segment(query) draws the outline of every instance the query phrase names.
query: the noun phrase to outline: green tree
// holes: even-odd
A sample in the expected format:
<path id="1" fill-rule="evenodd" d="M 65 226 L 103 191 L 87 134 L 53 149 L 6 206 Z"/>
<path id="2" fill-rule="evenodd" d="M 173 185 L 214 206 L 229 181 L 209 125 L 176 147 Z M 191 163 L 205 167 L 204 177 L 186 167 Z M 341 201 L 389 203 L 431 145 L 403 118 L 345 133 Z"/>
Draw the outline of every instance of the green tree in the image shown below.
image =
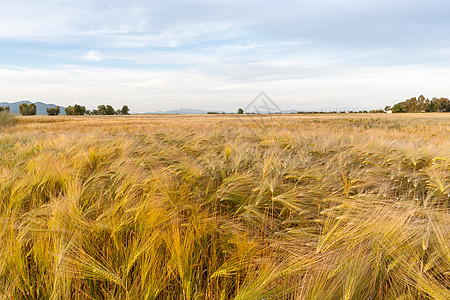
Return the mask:
<path id="1" fill-rule="evenodd" d="M 106 105 L 105 110 L 105 114 L 108 115 L 114 115 L 116 113 L 114 109 L 111 105 Z"/>
<path id="2" fill-rule="evenodd" d="M 47 113 L 50 117 L 51 116 L 59 115 L 60 111 L 60 107 L 58 106 L 54 107 L 51 107 L 47 108 Z"/>
<path id="3" fill-rule="evenodd" d="M 77 115 L 85 115 L 86 113 L 86 108 L 83 106 L 76 104 L 74 106 L 74 114 Z"/>
<path id="4" fill-rule="evenodd" d="M 237 112 L 237 114 L 243 114 L 244 112 L 242 108 L 239 108 Z"/>
<path id="5" fill-rule="evenodd" d="M 106 109 L 105 105 L 99 105 L 97 108 L 98 115 L 106 115 Z"/>
<path id="6" fill-rule="evenodd" d="M 116 114 L 116 112 L 112 106 L 110 105 L 100 105 L 97 107 L 97 111 L 99 115 L 112 115 Z"/>
<path id="7" fill-rule="evenodd" d="M 73 106 L 69 106 L 65 108 L 65 111 L 66 115 L 72 115 L 76 114 L 74 112 L 74 108 Z"/>
<path id="8" fill-rule="evenodd" d="M 130 113 L 129 114 L 129 109 L 127 105 L 124 105 L 120 111 L 120 114 L 125 115 L 129 115 Z"/>
<path id="9" fill-rule="evenodd" d="M 450 100 L 446 98 L 433 98 L 432 101 L 434 109 L 434 111 L 441 112 L 450 112 Z"/>
<path id="10" fill-rule="evenodd" d="M 398 103 L 391 108 L 394 113 L 406 112 L 406 113 L 429 112 L 450 112 L 450 100 L 446 98 L 434 98 L 430 100 L 426 98 L 422 94 L 418 98 L 414 97 Z"/>
<path id="11" fill-rule="evenodd" d="M 86 113 L 86 108 L 83 106 L 76 104 L 74 106 L 70 106 L 66 107 L 65 111 L 67 115 L 85 115 Z"/>
<path id="12" fill-rule="evenodd" d="M 399 103 L 395 104 L 392 108 L 392 112 L 395 113 L 400 113 L 404 112 L 403 109 L 402 105 Z"/>
<path id="13" fill-rule="evenodd" d="M 36 115 L 36 105 L 32 103 L 29 104 L 23 103 L 19 105 L 19 111 L 21 115 L 26 116 L 32 115 Z"/>

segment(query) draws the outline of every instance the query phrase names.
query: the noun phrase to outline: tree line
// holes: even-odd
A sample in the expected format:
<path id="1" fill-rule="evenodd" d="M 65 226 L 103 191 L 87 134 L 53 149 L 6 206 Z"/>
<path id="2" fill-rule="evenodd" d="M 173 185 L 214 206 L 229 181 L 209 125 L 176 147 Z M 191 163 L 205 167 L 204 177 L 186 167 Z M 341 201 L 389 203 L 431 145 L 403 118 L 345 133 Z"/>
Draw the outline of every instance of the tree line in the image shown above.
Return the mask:
<path id="1" fill-rule="evenodd" d="M 450 103 L 449 99 L 441 97 L 440 99 L 435 97 L 431 99 L 426 98 L 421 94 L 418 98 L 414 97 L 401 102 L 397 103 L 392 107 L 388 106 L 385 107 L 385 112 L 390 110 L 394 113 L 407 113 L 430 112 L 450 112 Z"/>
<path id="2" fill-rule="evenodd" d="M 67 115 L 129 115 L 129 109 L 127 105 L 125 105 L 120 109 L 115 110 L 111 105 L 100 105 L 96 108 L 98 109 L 88 110 L 83 106 L 76 104 L 73 106 L 69 106 L 65 108 L 65 111 Z"/>
<path id="3" fill-rule="evenodd" d="M 125 105 L 120 109 L 115 110 L 111 105 L 100 105 L 95 109 L 91 110 L 87 110 L 85 106 L 74 104 L 76 105 L 66 107 L 64 110 L 67 115 L 129 115 L 129 109 L 127 105 Z M 19 105 L 19 113 L 24 116 L 36 115 L 36 105 L 32 103 L 29 104 L 23 103 Z M 59 106 L 51 107 L 46 109 L 48 116 L 55 116 L 60 114 L 61 110 Z M 0 111 L 11 111 L 9 106 L 4 107 L 0 106 Z"/>
<path id="4" fill-rule="evenodd" d="M 422 95 L 415 97 L 397 103 L 392 106 L 386 106 L 384 110 L 358 111 L 344 111 L 340 113 L 350 112 L 351 113 L 381 113 L 385 112 L 400 113 L 438 112 L 450 112 L 450 100 L 443 97 L 439 98 L 435 97 L 430 100 Z M 76 105 L 66 107 L 64 112 L 68 115 L 130 115 L 128 105 L 125 105 L 120 109 L 115 110 L 111 105 L 98 105 L 97 109 L 87 110 L 85 106 L 74 104 Z M 22 103 L 19 107 L 20 114 L 25 116 L 30 115 L 36 115 L 36 105 L 32 103 L 28 104 Z M 50 116 L 60 115 L 60 107 L 58 106 L 47 108 L 47 114 Z M 5 111 L 10 112 L 10 106 L 0 106 L 0 112 Z M 242 108 L 239 108 L 237 114 L 243 114 L 244 112 Z M 210 114 L 216 112 L 207 112 Z M 297 112 L 301 114 L 306 112 Z M 338 111 L 331 113 L 339 113 Z M 316 112 L 320 114 L 324 112 Z"/>

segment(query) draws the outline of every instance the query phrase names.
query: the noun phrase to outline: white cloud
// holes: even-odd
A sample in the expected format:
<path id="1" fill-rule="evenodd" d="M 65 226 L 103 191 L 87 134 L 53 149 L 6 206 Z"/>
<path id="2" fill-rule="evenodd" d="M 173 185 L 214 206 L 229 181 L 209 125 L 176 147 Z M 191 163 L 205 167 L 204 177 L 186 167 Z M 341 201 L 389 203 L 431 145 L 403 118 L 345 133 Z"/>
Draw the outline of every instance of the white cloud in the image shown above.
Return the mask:
<path id="1" fill-rule="evenodd" d="M 103 60 L 102 54 L 98 51 L 92 50 L 90 51 L 88 51 L 83 57 L 84 60 L 94 62 L 98 62 Z"/>
<path id="2" fill-rule="evenodd" d="M 213 88 L 212 91 L 223 91 L 236 90 L 241 89 L 246 87 L 248 85 L 242 84 L 237 84 L 239 85 L 224 86 Z"/>

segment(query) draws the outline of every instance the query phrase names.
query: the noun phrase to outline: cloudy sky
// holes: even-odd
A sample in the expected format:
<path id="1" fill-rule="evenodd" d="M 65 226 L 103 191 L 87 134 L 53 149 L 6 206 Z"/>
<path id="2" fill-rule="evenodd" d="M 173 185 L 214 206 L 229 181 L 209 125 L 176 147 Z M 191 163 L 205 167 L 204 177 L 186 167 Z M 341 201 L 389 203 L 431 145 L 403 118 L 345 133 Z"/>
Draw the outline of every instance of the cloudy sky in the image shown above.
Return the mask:
<path id="1" fill-rule="evenodd" d="M 283 109 L 311 110 L 316 109 L 342 109 L 379 108 L 423 93 L 427 97 L 450 97 L 450 2 L 446 0 L 284 0 L 272 1 L 168 0 L 164 1 L 142 0 L 14 0 L 0 0 L 0 102 L 24 100 L 50 102 L 64 106 L 75 103 L 91 108 L 100 104 L 112 104 L 115 108 L 127 103 L 133 112 L 142 112 L 173 109 L 181 107 L 214 110 L 236 111 L 238 107 L 245 107 L 259 92 L 264 91 Z"/>

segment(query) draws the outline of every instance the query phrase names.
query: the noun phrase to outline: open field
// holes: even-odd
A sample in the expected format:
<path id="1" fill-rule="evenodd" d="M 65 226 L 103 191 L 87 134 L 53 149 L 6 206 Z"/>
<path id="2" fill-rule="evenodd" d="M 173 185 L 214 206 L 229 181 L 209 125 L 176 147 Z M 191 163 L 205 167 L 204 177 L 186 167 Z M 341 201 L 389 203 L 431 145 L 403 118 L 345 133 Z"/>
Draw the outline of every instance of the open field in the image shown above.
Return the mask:
<path id="1" fill-rule="evenodd" d="M 17 117 L 17 126 L 0 128 L 0 266 L 0 299 L 441 299 L 450 300 L 450 114 L 404 114 L 356 115 L 331 115 L 240 116 L 232 115 L 175 116 L 49 117 Z"/>

